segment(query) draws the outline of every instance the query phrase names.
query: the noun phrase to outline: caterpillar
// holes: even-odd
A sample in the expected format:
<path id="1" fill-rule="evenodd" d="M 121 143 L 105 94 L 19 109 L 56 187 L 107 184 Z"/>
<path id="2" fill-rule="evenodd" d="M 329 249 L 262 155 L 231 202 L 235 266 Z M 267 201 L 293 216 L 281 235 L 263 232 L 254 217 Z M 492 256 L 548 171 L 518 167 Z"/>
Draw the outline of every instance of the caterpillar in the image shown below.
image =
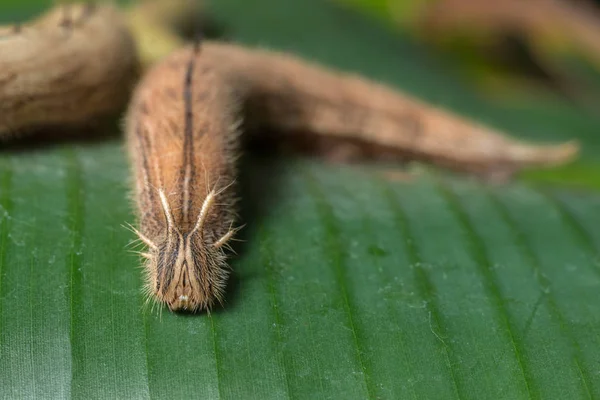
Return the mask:
<path id="1" fill-rule="evenodd" d="M 351 144 L 362 153 L 424 160 L 443 167 L 488 176 L 508 176 L 525 167 L 558 165 L 570 161 L 578 152 L 577 142 L 554 145 L 534 145 L 511 139 L 497 131 L 455 115 L 357 75 L 334 70 L 288 54 L 207 40 L 179 48 L 154 64 L 151 60 L 156 57 L 141 33 L 155 22 L 136 20 L 127 25 L 114 7 L 82 4 L 56 9 L 25 27 L 0 28 L 0 137 L 41 126 L 77 124 L 128 105 L 124 125 L 127 151 L 135 184 L 133 190 L 139 227 L 133 229 L 145 245 L 145 290 L 149 298 L 176 311 L 207 311 L 222 301 L 229 274 L 227 250 L 237 231 L 237 201 L 235 181 L 242 139 L 249 136 L 255 139 L 288 143 L 298 148 L 309 147 L 327 153 L 343 144 Z M 136 39 L 147 51 L 138 58 Z M 147 69 L 139 81 L 140 57 Z M 168 37 L 167 47 L 180 42 L 175 36 Z"/>
<path id="2" fill-rule="evenodd" d="M 70 4 L 56 8 L 28 24 L 0 28 L 0 139 L 12 137 L 42 128 L 54 126 L 79 126 L 92 120 L 115 113 L 125 108 L 139 74 L 138 59 L 134 39 L 116 6 L 89 4 Z"/>
<path id="3" fill-rule="evenodd" d="M 173 311 L 192 311 L 209 310 L 217 303 L 222 303 L 229 270 L 225 248 L 236 232 L 236 161 L 240 154 L 241 126 L 252 126 L 254 134 L 277 132 L 273 139 L 293 142 L 329 140 L 356 142 L 362 145 L 426 160 L 434 164 L 468 172 L 492 174 L 508 174 L 528 166 L 550 166 L 567 162 L 577 154 L 577 143 L 571 142 L 557 145 L 537 146 L 510 139 L 500 133 L 426 104 L 362 77 L 338 71 L 283 53 L 206 40 L 177 50 L 149 69 L 136 88 L 126 116 L 126 139 L 132 174 L 136 182 L 134 192 L 140 227 L 134 230 L 149 249 L 145 253 L 146 291 L 152 300 L 165 304 Z"/>

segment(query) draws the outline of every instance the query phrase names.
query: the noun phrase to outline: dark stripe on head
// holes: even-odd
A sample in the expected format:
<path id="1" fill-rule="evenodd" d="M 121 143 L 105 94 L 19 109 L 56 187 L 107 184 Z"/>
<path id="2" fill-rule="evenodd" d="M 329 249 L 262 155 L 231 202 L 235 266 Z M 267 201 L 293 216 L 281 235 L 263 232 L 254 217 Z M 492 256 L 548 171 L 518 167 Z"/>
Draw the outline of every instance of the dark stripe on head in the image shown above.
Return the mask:
<path id="1" fill-rule="evenodd" d="M 184 84 L 184 121 L 185 123 L 184 128 L 183 165 L 185 166 L 192 162 L 193 148 L 193 106 L 192 101 L 193 77 L 196 59 L 196 52 L 194 52 L 189 62 L 186 72 Z"/>
<path id="2" fill-rule="evenodd" d="M 183 93 L 184 101 L 184 131 L 183 154 L 183 161 L 181 171 L 181 192 L 185 191 L 185 175 L 189 168 L 191 174 L 188 189 L 193 186 L 194 172 L 194 131 L 193 108 L 193 81 L 196 62 L 196 58 L 199 52 L 199 45 L 196 44 L 193 51 L 186 70 L 185 76 Z"/>

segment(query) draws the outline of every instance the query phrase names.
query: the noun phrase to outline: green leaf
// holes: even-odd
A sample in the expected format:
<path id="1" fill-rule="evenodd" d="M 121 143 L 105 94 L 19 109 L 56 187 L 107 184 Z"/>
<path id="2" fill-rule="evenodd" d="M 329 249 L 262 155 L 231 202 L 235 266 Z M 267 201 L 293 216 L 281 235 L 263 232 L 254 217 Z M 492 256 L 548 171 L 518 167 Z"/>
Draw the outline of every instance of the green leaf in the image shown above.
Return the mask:
<path id="1" fill-rule="evenodd" d="M 496 187 L 416 167 L 409 181 L 389 181 L 375 165 L 333 166 L 314 160 L 264 160 L 248 155 L 243 162 L 242 197 L 244 229 L 225 308 L 209 315 L 187 316 L 142 312 L 140 261 L 126 249 L 133 235 L 121 225 L 132 220 L 128 166 L 120 139 L 3 150 L 0 159 L 0 398 L 253 398 L 512 399 L 584 399 L 600 397 L 600 239 L 597 152 L 600 148 L 599 121 L 561 103 L 502 105 L 481 97 L 418 45 L 389 34 L 370 21 L 321 0 L 247 2 L 223 0 L 214 3 L 214 11 L 236 40 L 293 51 L 321 62 L 362 73 L 522 137 L 552 140 L 579 138 L 584 144 L 584 159 L 572 171 L 582 171 L 578 187 L 546 187 L 541 180 L 570 183 L 575 174 L 529 176 L 529 181 Z"/>

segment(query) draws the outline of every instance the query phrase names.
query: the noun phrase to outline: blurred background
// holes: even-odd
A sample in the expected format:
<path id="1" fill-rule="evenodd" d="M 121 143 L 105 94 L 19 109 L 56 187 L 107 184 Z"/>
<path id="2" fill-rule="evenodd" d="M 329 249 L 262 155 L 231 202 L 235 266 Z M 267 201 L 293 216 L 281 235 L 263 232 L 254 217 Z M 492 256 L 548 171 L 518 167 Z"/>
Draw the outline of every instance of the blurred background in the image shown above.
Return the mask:
<path id="1" fill-rule="evenodd" d="M 595 113 L 600 99 L 600 0 L 513 0 L 491 1 L 467 0 L 336 0 L 372 15 L 399 32 L 404 32 L 420 43 L 447 56 L 459 66 L 463 75 L 474 82 L 491 96 L 519 97 L 554 96 Z"/>

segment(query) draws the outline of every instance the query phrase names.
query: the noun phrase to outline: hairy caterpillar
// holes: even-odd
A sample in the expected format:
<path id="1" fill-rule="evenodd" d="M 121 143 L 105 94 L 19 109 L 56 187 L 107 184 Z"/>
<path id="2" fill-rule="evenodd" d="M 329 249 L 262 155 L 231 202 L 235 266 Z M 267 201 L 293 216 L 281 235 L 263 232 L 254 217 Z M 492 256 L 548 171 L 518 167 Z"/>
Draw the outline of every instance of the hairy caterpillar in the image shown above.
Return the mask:
<path id="1" fill-rule="evenodd" d="M 228 274 L 225 249 L 237 231 L 235 187 L 236 163 L 240 150 L 240 123 L 253 127 L 257 137 L 325 150 L 348 142 L 363 152 L 415 158 L 459 170 L 490 175 L 508 175 L 525 166 L 551 166 L 569 161 L 578 152 L 575 142 L 552 146 L 535 146 L 512 140 L 499 133 L 428 105 L 378 84 L 353 75 L 330 70 L 285 54 L 208 41 L 201 44 L 177 50 L 149 70 L 137 87 L 126 118 L 126 136 L 133 173 L 136 179 L 135 194 L 139 219 L 139 236 L 149 248 L 145 254 L 146 288 L 150 297 L 174 310 L 202 311 L 221 301 Z M 138 59 L 134 42 L 116 10 L 110 6 L 73 5 L 52 11 L 29 26 L 3 28 L 0 33 L 0 134 L 41 126 L 80 123 L 123 106 L 130 94 L 130 85 L 137 78 Z M 159 22 L 129 20 L 145 48 L 150 49 L 141 32 Z M 142 57 L 147 65 L 156 55 L 150 51 Z M 171 35 L 165 47 L 179 42 Z M 164 23 L 158 34 L 168 30 Z"/>
<path id="2" fill-rule="evenodd" d="M 171 310 L 206 310 L 221 301 L 228 273 L 224 248 L 235 232 L 235 192 L 236 160 L 239 154 L 241 121 L 261 130 L 273 131 L 290 142 L 301 141 L 298 131 L 314 141 L 331 138 L 341 141 L 349 141 L 427 160 L 435 164 L 472 172 L 509 173 L 529 165 L 554 165 L 568 161 L 578 152 L 575 142 L 552 146 L 534 146 L 509 139 L 496 132 L 457 117 L 360 77 L 330 70 L 285 54 L 207 41 L 193 46 L 179 49 L 151 68 L 137 87 L 128 111 L 126 133 L 133 174 L 136 180 L 135 195 L 140 223 L 138 236 L 149 247 L 146 257 L 146 289 L 152 299 L 168 305 Z"/>
<path id="3" fill-rule="evenodd" d="M 29 24 L 0 28 L 0 138 L 11 136 L 37 128 L 58 125 L 78 125 L 94 118 L 114 113 L 125 107 L 139 73 L 135 43 L 118 10 L 110 5 L 96 5 L 90 4 L 74 4 L 56 8 Z"/>

